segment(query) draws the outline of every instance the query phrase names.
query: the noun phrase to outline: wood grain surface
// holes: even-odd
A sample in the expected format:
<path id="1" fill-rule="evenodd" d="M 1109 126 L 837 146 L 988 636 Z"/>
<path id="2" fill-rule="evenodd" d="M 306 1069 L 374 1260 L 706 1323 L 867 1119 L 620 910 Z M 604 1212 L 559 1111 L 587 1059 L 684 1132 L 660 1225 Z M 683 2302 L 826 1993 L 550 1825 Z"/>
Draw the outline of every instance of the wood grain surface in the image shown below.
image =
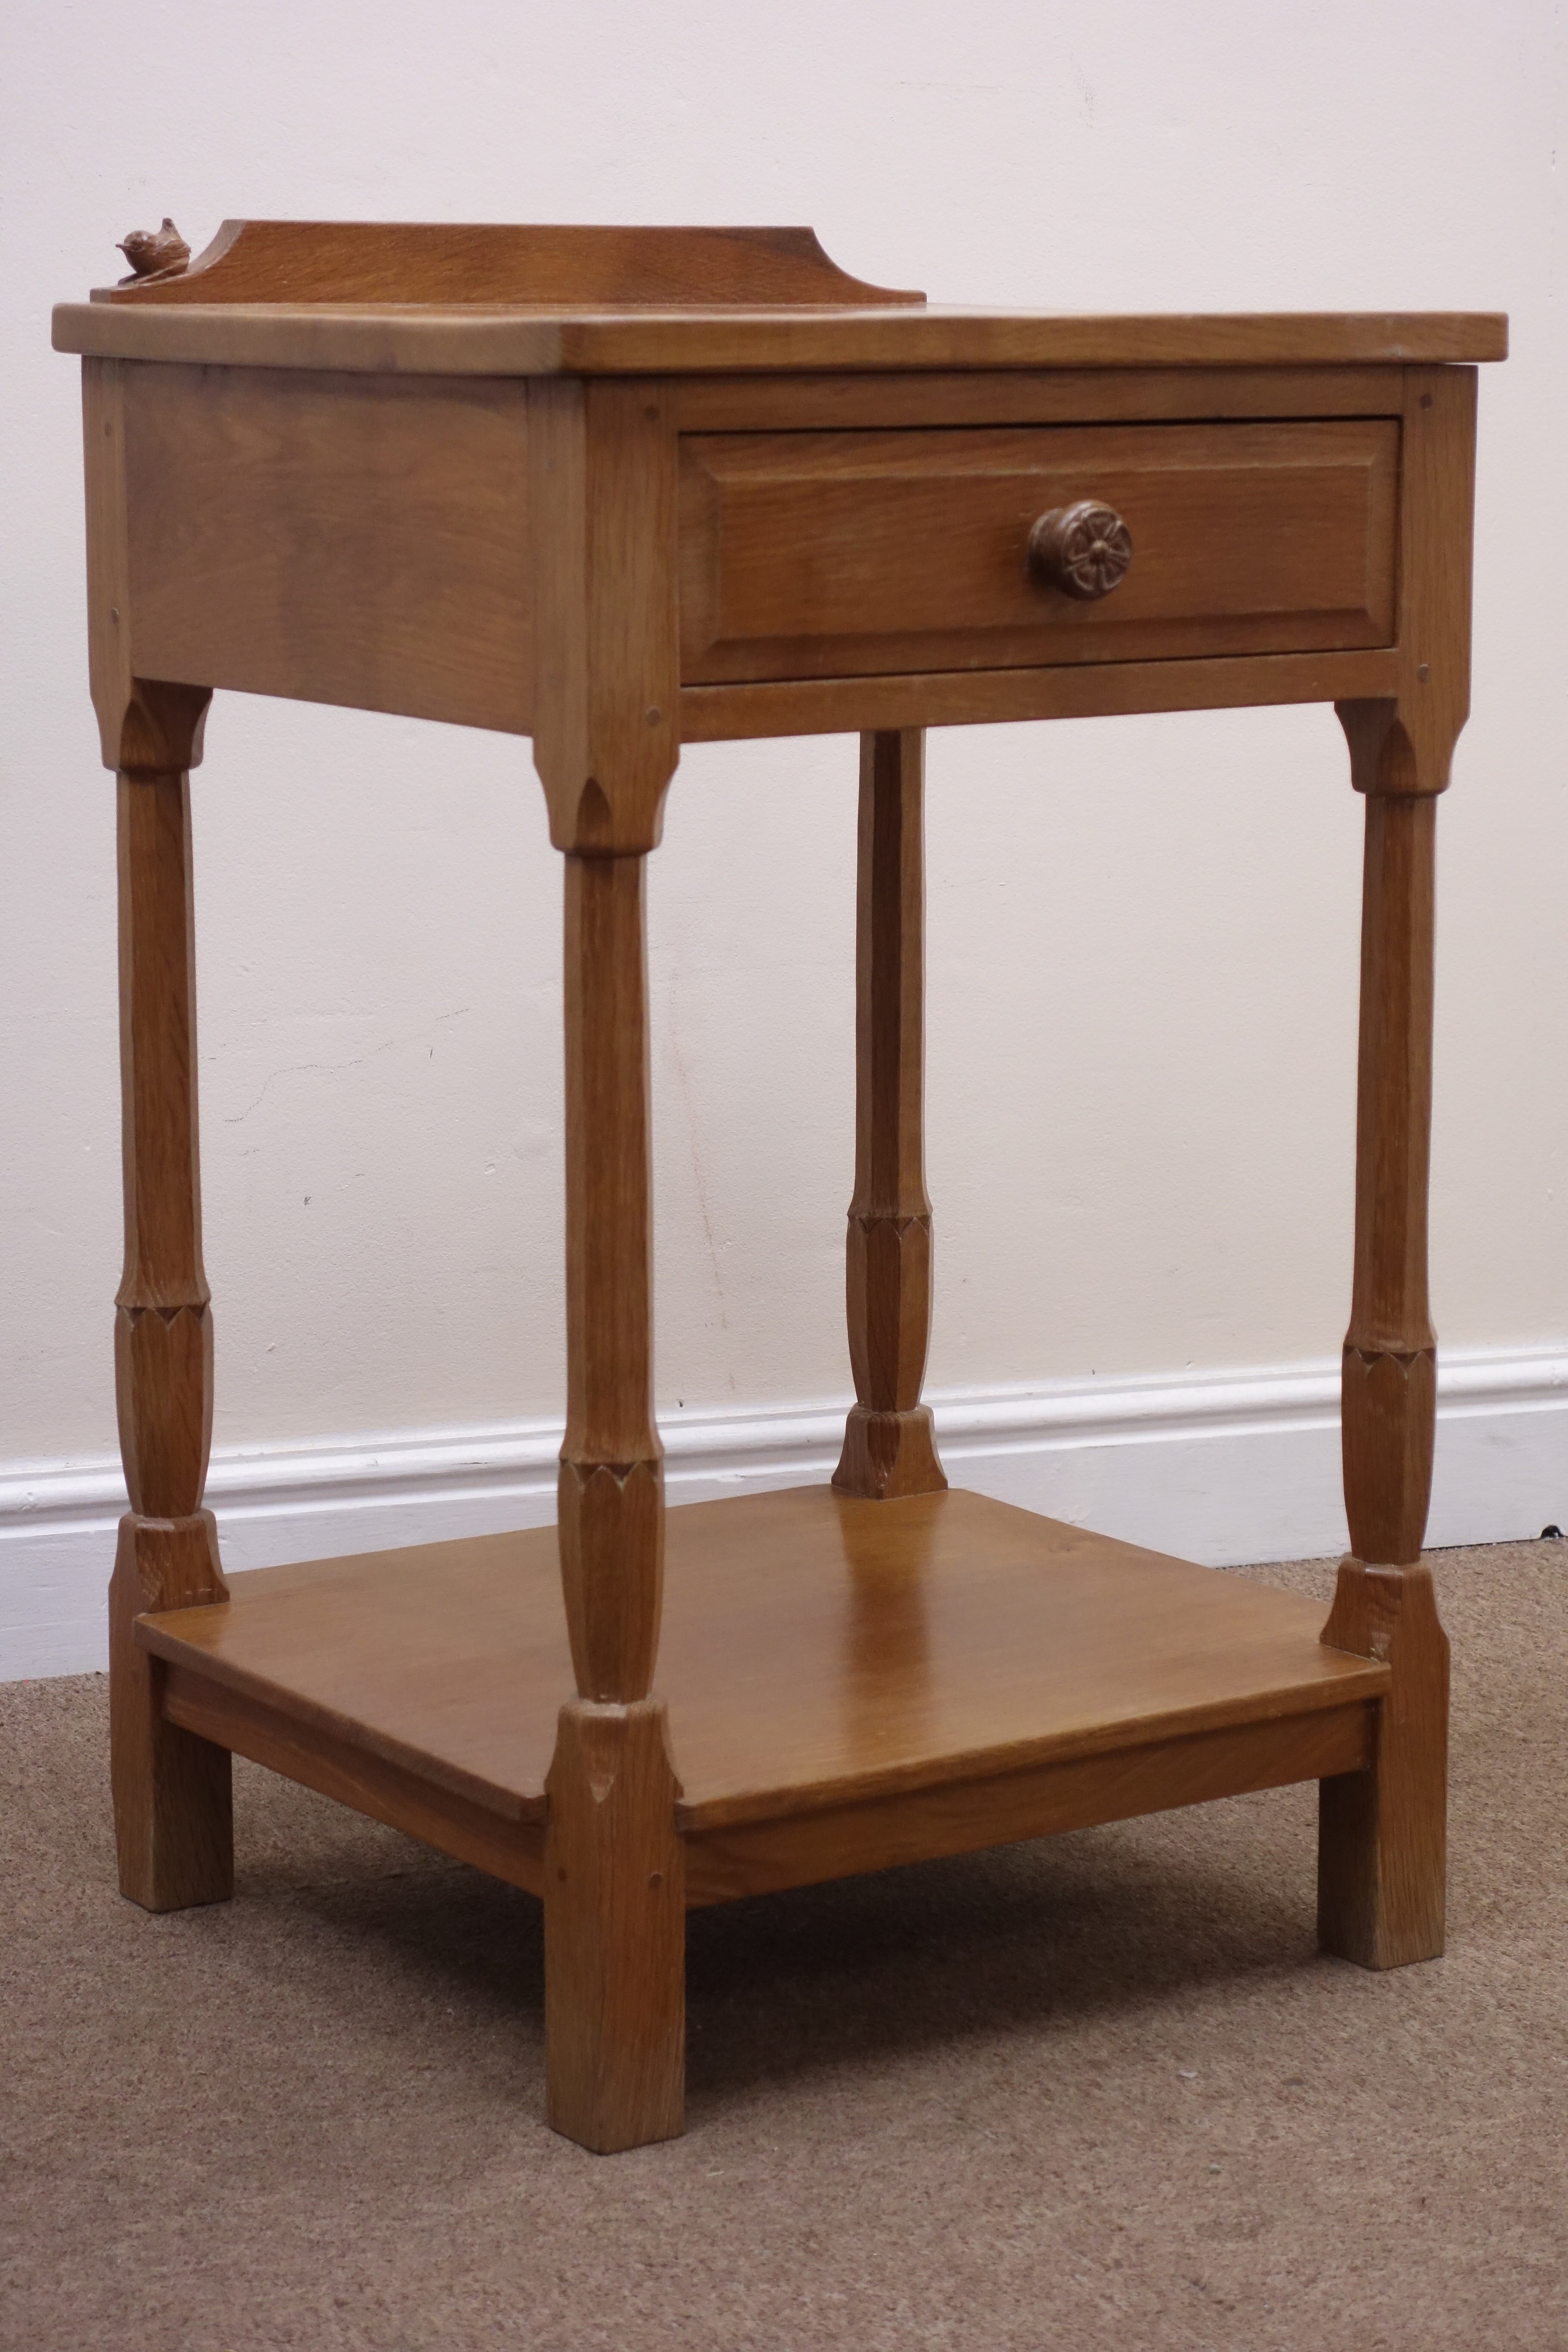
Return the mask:
<path id="1" fill-rule="evenodd" d="M 810 228 L 278 221 L 230 219 L 180 276 L 152 285 L 118 285 L 94 299 L 120 305 L 289 302 L 689 304 L 806 305 L 924 302 L 921 294 L 879 288 L 847 274 L 829 258 Z"/>
<path id="2" fill-rule="evenodd" d="M 1507 318 L 1496 313 L 1365 313 L 1104 316 L 976 310 L 928 306 L 743 310 L 720 308 L 591 312 L 521 309 L 289 303 L 184 304 L 64 303 L 53 312 L 54 347 L 61 352 L 163 362 L 413 373 L 618 375 L 872 370 L 1319 367 L 1489 362 L 1507 357 Z"/>
<path id="3" fill-rule="evenodd" d="M 1389 698 L 1367 703 L 1341 702 L 1340 710 L 1352 753 L 1352 781 L 1357 791 L 1401 795 L 1442 793 L 1448 782 L 1453 751 L 1468 713 L 1477 380 L 1473 368 L 1406 370 L 1402 442 L 1399 581 L 1398 667 Z"/>
<path id="4" fill-rule="evenodd" d="M 1322 1646 L 1321 1605 L 957 1491 L 878 1503 L 808 1487 L 668 1511 L 664 1615 L 657 1687 L 669 1709 L 671 1756 L 684 1792 L 677 1819 L 688 1832 L 813 1812 L 886 1795 L 1378 1698 L 1389 1685 L 1388 1667 Z M 540 1821 L 558 1709 L 572 1672 L 552 1528 L 234 1576 L 228 1606 L 148 1617 L 138 1631 L 146 1647 L 216 1685 L 253 1695 L 399 1766 L 433 1759 L 445 1784 Z"/>
<path id="5" fill-rule="evenodd" d="M 1308 424 L 1249 423 L 1012 429 L 689 436 L 681 444 L 681 656 L 683 683 L 1270 652 L 1386 644 L 1393 639 L 1399 427 L 1391 420 L 1350 418 Z M 1131 568 L 1104 603 L 1083 604 L 1030 576 L 1030 530 L 1041 514 L 1089 498 L 1114 509 L 1131 532 Z"/>
<path id="6" fill-rule="evenodd" d="M 1428 1299 L 1427 1207 L 1431 1115 L 1436 800 L 1430 795 L 1392 796 L 1373 793 L 1366 800 L 1357 1127 L 1355 1244 L 1352 1307 L 1342 1354 L 1342 1423 L 1344 1483 L 1352 1551 L 1368 1563 L 1401 1565 L 1419 1559 L 1429 1502 L 1435 1443 L 1436 1348 Z"/>
<path id="7" fill-rule="evenodd" d="M 88 360 L 82 369 L 89 688 L 99 724 L 104 766 L 181 772 L 199 764 L 212 680 L 202 677 L 182 686 L 147 666 L 138 676 L 132 654 L 131 534 L 127 474 L 126 397 L 128 379 L 136 373 L 116 362 Z"/>
<path id="8" fill-rule="evenodd" d="M 609 2153 L 678 2136 L 683 2128 L 685 2056 L 685 1853 L 674 1822 L 677 1785 L 668 1747 L 666 1710 L 659 1701 L 601 1706 L 578 1700 L 562 1709 L 549 1776 L 544 1879 L 545 2014 L 548 2118 L 552 2127 L 596 2153 Z"/>
<path id="9" fill-rule="evenodd" d="M 121 1448 L 131 1508 L 121 1522 L 110 1591 L 110 1765 L 121 1891 L 153 1911 L 224 1898 L 233 1890 L 229 1755 L 168 1720 L 162 1703 L 162 1664 L 133 1638 L 132 1624 L 142 1612 L 221 1601 L 225 1591 L 213 1516 L 202 1507 L 213 1413 L 211 1301 L 202 1257 L 195 1050 L 195 942 L 189 778 L 184 764 L 173 770 L 122 770 L 117 782 L 122 1158 L 125 1255 L 115 1314 L 115 1380 Z M 133 680 L 130 709 L 162 709 L 165 732 L 173 714 Z M 197 701 L 182 751 L 193 753 L 205 696 Z"/>
<path id="10" fill-rule="evenodd" d="M 572 856 L 566 861 L 564 899 L 567 1417 L 557 1486 L 560 1564 L 577 1691 L 586 1701 L 638 1701 L 648 1696 L 658 1650 L 664 1555 L 663 1453 L 654 1420 L 651 1127 L 646 930 L 646 859 Z"/>
<path id="11" fill-rule="evenodd" d="M 1335 1601 L 1323 1633 L 1324 1642 L 1389 1664 L 1392 1686 L 1379 1709 L 1372 1770 L 1323 1776 L 1320 1792 L 1319 1936 L 1324 1949 L 1374 1969 L 1439 1957 L 1446 1942 L 1447 1800 L 1449 1650 L 1438 1616 L 1430 1570 L 1425 1564 L 1383 1569 L 1349 1559 L 1341 1565 Z"/>
<path id="12" fill-rule="evenodd" d="M 798 1816 L 690 1833 L 686 1841 L 688 1903 L 692 1907 L 1114 1821 L 1331 1774 L 1352 1790 L 1364 1780 L 1376 1747 L 1378 1709 L 1374 1702 L 1359 1702 L 1152 1743 L 1136 1741 L 1120 1749 Z"/>
<path id="13" fill-rule="evenodd" d="M 230 224 L 193 268 L 56 311 L 56 347 L 83 353 L 92 694 L 120 791 L 127 1249 L 116 1366 L 129 1496 L 110 1592 L 112 1769 L 122 1885 L 151 1908 L 213 1899 L 231 1885 L 228 1749 L 237 1748 L 543 1895 L 551 2120 L 589 2148 L 626 2148 L 681 2128 L 685 1906 L 1310 1776 L 1322 1782 L 1320 1920 L 1325 1948 L 1380 1968 L 1442 1948 L 1447 1650 L 1419 1550 L 1430 1471 L 1435 1362 L 1426 1287 L 1433 812 L 1468 706 L 1475 362 L 1504 355 L 1507 322 L 1490 313 L 1096 319 L 933 310 L 845 278 L 808 234 Z M 1333 698 L 1367 810 L 1354 1290 L 1343 1389 L 1350 1559 L 1326 1627 L 1309 1602 L 943 1488 L 920 1395 L 930 1309 L 930 1212 L 921 1167 L 921 736 L 928 724 Z M 568 1408 L 558 1528 L 223 1580 L 203 1491 L 212 1408 L 211 1332 L 199 1241 L 188 778 L 215 685 L 531 731 L 565 879 Z M 682 740 L 839 729 L 862 735 L 856 1181 L 846 1283 L 857 1393 L 838 1485 L 666 1512 L 653 1400 L 645 866 Z M 1124 576 L 1030 578 L 1026 551 L 1040 515 L 1092 501 Z"/>
<path id="14" fill-rule="evenodd" d="M 1352 1557 L 1342 1562 L 1324 1643 L 1388 1661 L 1393 1676 L 1371 1772 L 1322 1782 L 1320 1845 L 1320 1934 L 1325 1948 L 1375 1969 L 1431 1958 L 1445 1948 L 1448 1655 L 1429 1570 L 1420 1559 L 1430 1493 L 1436 1429 L 1436 1352 L 1428 1299 L 1427 1209 L 1432 1076 L 1436 814 L 1469 699 L 1470 576 L 1476 391 L 1473 370 L 1409 371 L 1404 433 L 1399 677 L 1388 700 L 1341 705 L 1355 787 L 1366 795 L 1357 1122 L 1354 1277 L 1341 1393 L 1344 1486 Z"/>
<path id="15" fill-rule="evenodd" d="M 1363 651 L 1135 662 L 1071 663 L 1058 667 L 970 670 L 685 687 L 680 695 L 682 740 L 694 741 L 969 724 L 1317 701 L 1386 693 L 1398 677 L 1398 658 L 1393 648 Z"/>
<path id="16" fill-rule="evenodd" d="M 125 620 L 131 663 L 139 675 L 525 732 L 531 722 L 531 659 L 525 390 L 516 385 L 475 382 L 402 383 L 359 376 L 289 374 L 280 371 L 131 368 L 123 371 L 131 547 Z"/>
<path id="17" fill-rule="evenodd" d="M 646 852 L 660 839 L 664 795 L 679 754 L 678 592 L 674 565 L 676 438 L 672 414 L 660 384 L 534 384 L 529 394 L 531 576 L 534 619 L 533 756 L 550 812 L 552 840 L 559 849 L 599 855 Z"/>
<path id="18" fill-rule="evenodd" d="M 1269 418 L 1302 420 L 1337 416 L 1403 416 L 1406 372 L 1399 366 L 1216 367 L 1020 370 L 870 374 L 793 373 L 769 375 L 698 376 L 678 380 L 673 391 L 678 425 L 682 434 L 1128 423 Z"/>
<path id="19" fill-rule="evenodd" d="M 131 724 L 142 752 L 169 753 L 153 724 L 178 686 L 132 684 L 133 671 L 527 731 L 535 695 L 525 409 L 505 384 L 411 384 L 330 376 L 305 382 L 279 372 L 123 369 L 88 365 L 89 491 L 95 689 L 111 761 Z M 857 726 L 860 715 L 892 726 L 1225 701 L 1363 697 L 1396 683 L 1395 667 L 1220 668 L 1121 663 L 1095 684 L 1054 672 L 791 683 L 743 697 L 686 689 L 672 706 L 674 598 L 647 607 L 658 620 L 640 659 L 645 702 L 627 688 L 628 728 L 619 735 L 603 695 L 591 727 L 584 682 L 564 648 L 573 625 L 587 627 L 586 421 L 580 398 L 567 397 L 560 473 L 543 478 L 545 515 L 531 525 L 542 626 L 559 646 L 546 686 L 542 737 L 562 828 L 575 824 L 574 793 L 619 749 L 627 826 L 652 835 L 678 730 L 691 739 Z M 667 532 L 674 425 L 639 413 L 629 421 L 654 442 L 656 503 L 626 499 L 611 457 L 603 478 L 600 579 L 647 563 Z M 132 598 L 123 451 L 126 403 L 134 434 L 135 593 Z M 536 474 L 552 458 L 535 434 Z"/>
<path id="20" fill-rule="evenodd" d="M 337 1738 L 333 1723 L 289 1697 L 266 1697 L 214 1682 L 199 1672 L 164 1662 L 162 1708 L 169 1724 L 265 1767 L 537 1896 L 543 1895 L 543 1825 L 516 1800 L 441 1772 L 433 1759 L 401 1764 L 363 1740 Z"/>

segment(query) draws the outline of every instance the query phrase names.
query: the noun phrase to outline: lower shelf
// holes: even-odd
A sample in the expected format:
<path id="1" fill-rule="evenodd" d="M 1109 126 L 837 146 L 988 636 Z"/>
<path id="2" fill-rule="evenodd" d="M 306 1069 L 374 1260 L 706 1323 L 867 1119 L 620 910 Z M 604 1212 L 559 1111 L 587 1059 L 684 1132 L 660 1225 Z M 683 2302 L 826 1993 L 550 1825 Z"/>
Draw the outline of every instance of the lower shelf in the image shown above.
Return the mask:
<path id="1" fill-rule="evenodd" d="M 1322 1605 L 957 1491 L 878 1504 L 807 1488 L 670 1510 L 658 1691 L 668 1702 L 691 1903 L 707 1903 L 1368 1766 L 1388 1666 L 1321 1646 Z M 175 1722 L 537 1893 L 542 1888 L 544 1786 L 559 1706 L 573 1688 L 552 1528 L 236 1575 L 229 1601 L 141 1618 L 137 1637 L 165 1662 L 164 1710 Z"/>

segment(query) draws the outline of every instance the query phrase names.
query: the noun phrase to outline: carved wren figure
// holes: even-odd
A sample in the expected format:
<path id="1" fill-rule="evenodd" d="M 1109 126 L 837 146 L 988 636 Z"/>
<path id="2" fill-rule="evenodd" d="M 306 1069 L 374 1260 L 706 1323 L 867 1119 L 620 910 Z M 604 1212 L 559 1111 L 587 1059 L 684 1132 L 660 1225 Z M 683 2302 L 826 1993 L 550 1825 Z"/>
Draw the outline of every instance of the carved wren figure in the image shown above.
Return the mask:
<path id="1" fill-rule="evenodd" d="M 122 286 L 149 278 L 171 277 L 184 272 L 191 258 L 191 249 L 169 217 L 165 215 L 158 231 L 132 231 L 116 247 L 123 253 L 130 266 L 131 277 L 120 281 Z"/>

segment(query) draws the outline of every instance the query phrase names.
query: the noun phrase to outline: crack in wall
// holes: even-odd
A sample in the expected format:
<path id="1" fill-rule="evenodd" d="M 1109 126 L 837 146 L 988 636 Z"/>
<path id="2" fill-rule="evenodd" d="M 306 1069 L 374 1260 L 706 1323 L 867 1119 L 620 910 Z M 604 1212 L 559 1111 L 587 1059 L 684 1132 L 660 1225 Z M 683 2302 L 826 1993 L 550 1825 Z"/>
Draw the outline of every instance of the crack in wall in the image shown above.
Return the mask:
<path id="1" fill-rule="evenodd" d="M 360 1066 L 387 1053 L 424 1040 L 430 1033 L 426 1030 L 387 1040 L 363 1053 L 338 1062 L 315 1061 L 280 1066 L 269 1073 L 258 1095 L 240 1113 L 224 1116 L 223 1124 L 242 1123 L 262 1102 L 275 1081 L 288 1075 L 313 1073 L 337 1073 Z M 466 1014 L 472 1008 L 461 1007 L 437 1016 L 435 1025 L 453 1021 Z"/>

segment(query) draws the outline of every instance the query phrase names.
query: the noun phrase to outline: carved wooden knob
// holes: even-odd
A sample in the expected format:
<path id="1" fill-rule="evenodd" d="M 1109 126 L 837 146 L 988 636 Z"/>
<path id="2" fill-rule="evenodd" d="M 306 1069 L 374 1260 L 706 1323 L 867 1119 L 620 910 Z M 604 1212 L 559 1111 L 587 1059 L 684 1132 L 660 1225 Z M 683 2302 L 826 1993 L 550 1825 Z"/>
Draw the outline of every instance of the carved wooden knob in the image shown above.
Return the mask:
<path id="1" fill-rule="evenodd" d="M 1111 507 L 1094 499 L 1083 499 L 1041 515 L 1032 527 L 1028 543 L 1029 569 L 1036 579 L 1079 600 L 1094 601 L 1110 594 L 1124 579 L 1131 560 L 1132 548 L 1130 529 Z"/>

